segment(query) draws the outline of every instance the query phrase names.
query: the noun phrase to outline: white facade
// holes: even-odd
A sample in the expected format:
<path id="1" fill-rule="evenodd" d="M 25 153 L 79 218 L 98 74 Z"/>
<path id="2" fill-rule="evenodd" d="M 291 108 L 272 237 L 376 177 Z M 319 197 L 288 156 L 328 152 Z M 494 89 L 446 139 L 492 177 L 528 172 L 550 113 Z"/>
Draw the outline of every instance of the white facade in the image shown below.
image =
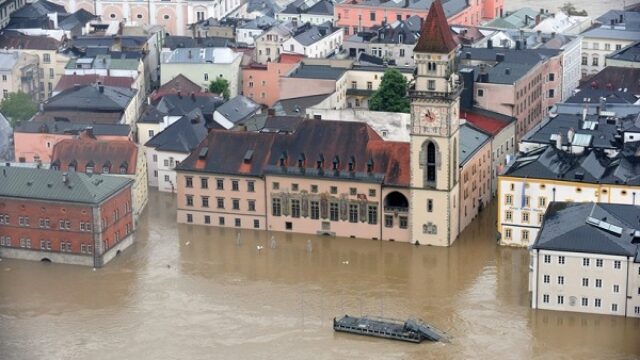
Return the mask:
<path id="1" fill-rule="evenodd" d="M 621 256 L 538 249 L 531 250 L 530 265 L 529 289 L 531 293 L 531 304 L 532 308 L 551 310 L 580 312 L 635 317 L 640 317 L 640 264 L 634 263 L 633 258 Z"/>
<path id="2" fill-rule="evenodd" d="M 507 176 L 498 176 L 498 231 L 501 237 L 500 244 L 512 246 L 527 247 L 535 241 L 547 207 L 551 201 L 612 203 L 636 205 L 640 200 L 640 187 L 618 184 L 591 184 L 569 179 L 547 179 L 519 178 Z"/>
<path id="3" fill-rule="evenodd" d="M 598 37 L 588 35 L 588 31 L 583 37 L 582 42 L 582 59 L 581 63 L 582 67 L 582 76 L 591 75 L 595 74 L 602 70 L 605 66 L 606 56 L 640 39 L 640 32 L 633 32 L 629 31 L 630 34 L 638 34 L 634 40 L 628 39 L 610 38 L 598 36 Z"/>
<path id="4" fill-rule="evenodd" d="M 344 33 L 344 29 L 340 28 L 311 44 L 307 45 L 301 43 L 294 38 L 290 38 L 282 43 L 282 53 L 295 54 L 300 54 L 310 58 L 325 58 L 337 50 L 342 45 Z"/>
<path id="5" fill-rule="evenodd" d="M 582 52 L 582 37 L 578 37 L 563 47 L 563 52 L 561 56 L 562 78 L 561 101 L 564 101 L 573 95 L 573 90 L 579 86 L 579 83 L 582 76 L 581 70 L 582 66 L 581 64 Z"/>
<path id="6" fill-rule="evenodd" d="M 332 25 L 336 23 L 336 18 L 335 14 L 323 14 L 325 15 L 317 14 L 308 14 L 304 13 L 296 14 L 290 14 L 278 13 L 275 18 L 280 21 L 291 21 L 295 23 L 300 24 L 309 23 L 313 25 L 319 25 L 329 21 Z"/>
<path id="7" fill-rule="evenodd" d="M 236 28 L 236 37 L 235 39 L 236 43 L 243 43 L 251 46 L 255 45 L 255 38 L 261 35 L 265 31 L 261 29 L 247 28 Z"/>
<path id="8" fill-rule="evenodd" d="M 157 151 L 154 147 L 145 147 L 145 153 L 147 157 L 147 163 L 149 186 L 157 187 L 159 191 L 166 192 L 176 192 L 177 188 L 175 167 L 189 155 L 188 153 L 182 153 L 163 151 Z"/>

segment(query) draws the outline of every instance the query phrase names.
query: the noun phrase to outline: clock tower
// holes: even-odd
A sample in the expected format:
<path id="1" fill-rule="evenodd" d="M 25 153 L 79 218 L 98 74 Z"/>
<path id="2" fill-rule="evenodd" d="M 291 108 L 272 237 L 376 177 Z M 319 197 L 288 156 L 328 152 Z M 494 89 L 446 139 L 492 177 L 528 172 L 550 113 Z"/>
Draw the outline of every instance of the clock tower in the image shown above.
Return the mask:
<path id="1" fill-rule="evenodd" d="M 447 246 L 451 245 L 458 235 L 459 187 L 458 153 L 459 145 L 459 98 L 461 87 L 458 81 L 455 56 L 458 47 L 451 34 L 440 0 L 435 0 L 431 6 L 414 51 L 414 56 L 417 68 L 414 86 L 409 91 L 411 98 L 411 131 L 410 135 L 411 187 L 410 211 L 411 215 L 411 235 L 412 241 L 430 245 Z"/>

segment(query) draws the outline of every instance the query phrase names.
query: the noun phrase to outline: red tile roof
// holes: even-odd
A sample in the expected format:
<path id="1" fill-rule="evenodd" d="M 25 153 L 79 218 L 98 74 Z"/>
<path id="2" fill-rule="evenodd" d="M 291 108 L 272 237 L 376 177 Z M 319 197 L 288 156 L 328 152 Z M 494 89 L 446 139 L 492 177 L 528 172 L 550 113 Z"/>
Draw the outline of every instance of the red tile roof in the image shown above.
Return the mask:
<path id="1" fill-rule="evenodd" d="M 279 158 L 286 152 L 288 166 L 295 167 L 303 153 L 307 170 L 306 176 L 315 176 L 316 163 L 322 154 L 324 158 L 324 177 L 332 177 L 333 158 L 338 156 L 343 176 L 334 179 L 349 181 L 344 175 L 349 159 L 353 156 L 356 160 L 355 172 L 366 177 L 368 160 L 373 160 L 373 172 L 385 185 L 409 186 L 410 176 L 409 143 L 384 141 L 371 127 L 364 123 L 308 119 L 301 122 L 292 134 L 261 133 L 251 132 L 232 132 L 217 130 L 211 131 L 207 137 L 179 166 L 181 170 L 256 176 L 262 176 L 267 172 L 273 173 L 273 169 L 279 167 Z M 205 148 L 207 149 L 206 158 L 200 158 Z M 251 160 L 245 161 L 245 155 L 251 153 Z"/>
<path id="2" fill-rule="evenodd" d="M 496 135 L 503 129 L 516 119 L 502 114 L 501 114 L 479 109 L 475 110 L 462 110 L 461 116 L 469 122 L 483 131 L 492 135 Z"/>
<path id="3" fill-rule="evenodd" d="M 99 80 L 103 85 L 130 88 L 135 80 L 129 77 L 101 76 L 93 74 L 94 75 L 62 75 L 55 89 L 55 92 L 61 92 L 67 89 L 71 88 L 75 85 L 87 85 L 96 84 Z"/>
<path id="4" fill-rule="evenodd" d="M 61 42 L 53 38 L 43 35 L 34 36 L 21 34 L 21 33 L 11 31 L 7 31 L 3 34 L 0 34 L 0 48 L 11 49 L 23 49 L 46 50 L 57 50 L 61 44 Z"/>
<path id="5" fill-rule="evenodd" d="M 281 53 L 279 62 L 282 63 L 286 63 L 293 64 L 298 63 L 304 59 L 305 55 L 295 54 L 282 54 Z"/>
<path id="6" fill-rule="evenodd" d="M 76 171 L 85 172 L 88 163 L 93 162 L 94 172 L 101 173 L 104 166 L 110 166 L 110 173 L 118 174 L 121 166 L 126 163 L 127 174 L 136 174 L 138 148 L 132 141 L 115 140 L 105 141 L 101 140 L 97 140 L 88 136 L 82 136 L 82 138 L 61 140 L 53 147 L 52 163 L 59 162 L 59 169 L 66 172 L 70 163 L 76 162 Z"/>
<path id="7" fill-rule="evenodd" d="M 431 5 L 427 18 L 421 30 L 421 34 L 415 47 L 413 52 L 442 53 L 448 53 L 455 49 L 457 45 L 449 28 L 447 20 L 440 0 L 435 0 Z"/>
<path id="8" fill-rule="evenodd" d="M 155 91 L 150 95 L 152 101 L 156 102 L 155 101 L 159 99 L 168 94 L 176 94 L 179 92 L 186 95 L 193 93 L 202 93 L 203 91 L 201 86 L 193 82 L 183 75 L 179 74 L 174 78 L 163 85 Z"/>

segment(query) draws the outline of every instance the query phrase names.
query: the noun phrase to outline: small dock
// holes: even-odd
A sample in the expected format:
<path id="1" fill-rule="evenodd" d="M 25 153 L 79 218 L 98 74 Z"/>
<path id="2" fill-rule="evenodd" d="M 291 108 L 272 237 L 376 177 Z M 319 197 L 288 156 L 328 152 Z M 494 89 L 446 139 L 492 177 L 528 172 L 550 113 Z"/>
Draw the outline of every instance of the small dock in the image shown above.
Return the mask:
<path id="1" fill-rule="evenodd" d="M 419 343 L 425 340 L 433 341 L 448 342 L 448 336 L 443 332 L 417 319 L 410 319 L 406 321 L 376 317 L 355 317 L 346 315 L 339 319 L 334 317 L 333 326 L 335 331 L 345 332 L 362 335 L 410 342 L 415 343 Z"/>

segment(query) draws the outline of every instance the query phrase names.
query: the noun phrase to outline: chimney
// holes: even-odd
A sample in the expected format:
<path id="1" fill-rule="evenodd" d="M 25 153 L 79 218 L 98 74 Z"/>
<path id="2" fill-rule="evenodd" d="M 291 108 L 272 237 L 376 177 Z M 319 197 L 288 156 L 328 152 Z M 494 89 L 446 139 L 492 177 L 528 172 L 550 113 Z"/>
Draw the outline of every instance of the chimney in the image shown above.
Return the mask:
<path id="1" fill-rule="evenodd" d="M 487 47 L 488 49 L 492 49 L 493 47 L 493 43 L 492 39 L 488 39 L 487 42 Z"/>
<path id="2" fill-rule="evenodd" d="M 582 116 L 582 121 L 585 121 L 588 113 L 588 107 L 586 104 L 583 109 Z"/>
<path id="3" fill-rule="evenodd" d="M 506 68 L 505 71 L 505 75 L 509 75 L 511 74 L 511 70 L 510 68 Z"/>
<path id="4" fill-rule="evenodd" d="M 275 109 L 271 108 L 270 107 L 267 111 L 267 115 L 270 116 L 275 116 Z"/>
<path id="5" fill-rule="evenodd" d="M 67 172 L 63 172 L 62 177 L 63 177 L 62 180 L 64 184 L 68 184 L 69 180 L 68 179 L 68 174 Z"/>
<path id="6" fill-rule="evenodd" d="M 505 60 L 505 54 L 503 53 L 496 53 L 496 60 L 497 62 L 501 62 Z"/>
<path id="7" fill-rule="evenodd" d="M 518 50 L 521 50 L 522 44 L 521 40 L 516 40 L 516 48 L 514 49 Z"/>
<path id="8" fill-rule="evenodd" d="M 188 52 L 188 59 L 192 59 L 192 52 L 190 49 Z"/>
<path id="9" fill-rule="evenodd" d="M 104 93 L 104 86 L 102 85 L 98 85 L 98 89 L 100 93 Z"/>
<path id="10" fill-rule="evenodd" d="M 561 133 L 557 133 L 559 134 L 556 134 L 555 142 L 555 146 L 558 150 L 562 150 L 563 138 L 562 134 Z"/>
<path id="11" fill-rule="evenodd" d="M 544 8 L 540 8 L 540 14 L 544 14 Z"/>
<path id="12" fill-rule="evenodd" d="M 191 97 L 192 101 L 196 102 L 194 101 L 196 101 L 195 93 L 193 92 L 191 92 Z"/>
<path id="13" fill-rule="evenodd" d="M 94 136 L 93 127 L 91 126 L 85 128 L 85 134 L 89 137 L 94 138 Z"/>
<path id="14" fill-rule="evenodd" d="M 372 174 L 372 173 L 374 169 L 374 162 L 372 158 L 369 158 L 368 162 L 367 163 L 367 172 L 369 175 Z"/>
<path id="15" fill-rule="evenodd" d="M 541 16 L 539 13 L 538 15 L 536 15 L 535 19 L 535 23 L 537 26 L 540 22 L 541 20 Z"/>

